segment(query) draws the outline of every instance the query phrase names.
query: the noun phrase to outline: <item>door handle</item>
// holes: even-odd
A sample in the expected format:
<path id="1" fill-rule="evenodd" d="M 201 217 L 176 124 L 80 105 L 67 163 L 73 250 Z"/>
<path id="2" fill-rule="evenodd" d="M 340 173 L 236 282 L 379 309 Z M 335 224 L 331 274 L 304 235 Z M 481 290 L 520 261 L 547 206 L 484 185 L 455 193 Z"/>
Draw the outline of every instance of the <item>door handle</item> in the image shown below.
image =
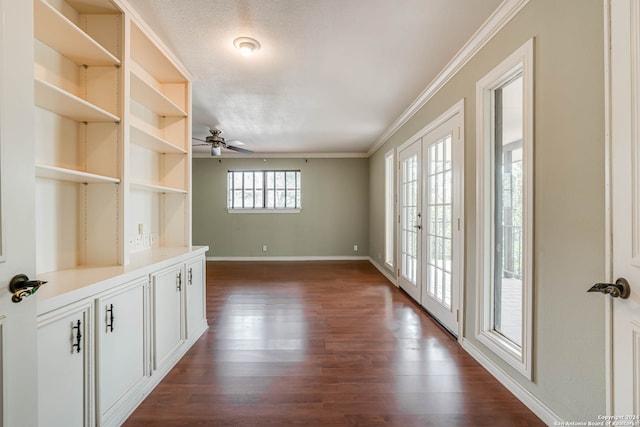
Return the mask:
<path id="1" fill-rule="evenodd" d="M 618 297 L 622 299 L 627 299 L 630 294 L 630 286 L 626 279 L 622 278 L 618 278 L 614 284 L 606 283 L 597 283 L 592 286 L 587 292 L 599 292 L 610 295 L 612 297 Z"/>
<path id="2" fill-rule="evenodd" d="M 15 303 L 21 302 L 23 298 L 27 297 L 33 294 L 38 290 L 40 286 L 48 282 L 45 281 L 37 280 L 29 280 L 28 276 L 24 274 L 18 274 L 12 278 L 9 285 L 9 289 L 12 294 L 12 301 Z"/>

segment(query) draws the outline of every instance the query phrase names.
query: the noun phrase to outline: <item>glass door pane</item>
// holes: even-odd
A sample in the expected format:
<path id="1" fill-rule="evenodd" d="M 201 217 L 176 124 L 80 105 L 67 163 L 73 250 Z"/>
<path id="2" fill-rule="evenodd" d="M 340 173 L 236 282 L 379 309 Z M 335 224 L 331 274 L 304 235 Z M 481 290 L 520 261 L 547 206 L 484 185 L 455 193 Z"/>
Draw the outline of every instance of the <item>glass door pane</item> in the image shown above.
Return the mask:
<path id="1" fill-rule="evenodd" d="M 426 266 L 427 293 L 432 298 L 450 310 L 451 306 L 452 260 L 453 256 L 452 249 L 452 197 L 453 185 L 452 162 L 452 137 L 450 135 L 430 145 L 427 150 L 427 218 L 425 223 L 427 259 Z"/>

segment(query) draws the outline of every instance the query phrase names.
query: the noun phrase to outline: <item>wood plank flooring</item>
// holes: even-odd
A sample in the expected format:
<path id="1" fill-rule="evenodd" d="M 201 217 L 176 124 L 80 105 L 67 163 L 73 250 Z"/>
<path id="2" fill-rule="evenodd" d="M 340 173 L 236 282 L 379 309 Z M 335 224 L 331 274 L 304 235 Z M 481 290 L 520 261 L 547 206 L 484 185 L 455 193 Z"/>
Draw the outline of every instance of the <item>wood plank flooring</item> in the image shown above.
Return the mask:
<path id="1" fill-rule="evenodd" d="M 207 267 L 207 308 L 210 328 L 126 422 L 124 426 L 261 426 L 381 426 L 541 426 L 545 425 L 473 359 L 405 294 L 394 287 L 367 261 L 339 262 L 208 262 Z"/>

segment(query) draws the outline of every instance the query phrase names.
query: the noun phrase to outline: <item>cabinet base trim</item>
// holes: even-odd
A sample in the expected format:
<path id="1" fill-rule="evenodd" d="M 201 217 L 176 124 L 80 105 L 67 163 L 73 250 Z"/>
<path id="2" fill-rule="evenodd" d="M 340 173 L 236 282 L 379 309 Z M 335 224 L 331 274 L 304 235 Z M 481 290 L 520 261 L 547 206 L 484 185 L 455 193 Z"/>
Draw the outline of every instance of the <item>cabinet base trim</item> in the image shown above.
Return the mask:
<path id="1" fill-rule="evenodd" d="M 276 256 L 272 257 L 262 256 L 236 257 L 226 257 L 206 257 L 206 261 L 343 261 L 366 260 L 370 258 L 366 256 Z"/>

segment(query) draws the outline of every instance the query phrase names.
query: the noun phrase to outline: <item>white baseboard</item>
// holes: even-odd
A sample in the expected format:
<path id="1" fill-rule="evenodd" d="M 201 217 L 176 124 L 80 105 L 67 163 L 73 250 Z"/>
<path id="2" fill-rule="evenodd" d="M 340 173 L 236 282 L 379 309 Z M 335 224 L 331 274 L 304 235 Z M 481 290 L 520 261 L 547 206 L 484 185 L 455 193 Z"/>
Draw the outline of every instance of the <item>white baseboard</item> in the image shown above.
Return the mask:
<path id="1" fill-rule="evenodd" d="M 475 346 L 468 339 L 462 338 L 461 343 L 463 348 L 517 398 L 544 422 L 548 425 L 561 425 L 561 418 L 556 414 L 529 391 L 511 378 L 508 374 L 492 361 L 488 358 Z"/>
<path id="2" fill-rule="evenodd" d="M 206 257 L 206 261 L 280 261 L 342 261 L 365 260 L 369 260 L 369 257 L 365 256 L 278 256 L 272 257 L 264 256 L 242 257 L 217 257 Z"/>
<path id="3" fill-rule="evenodd" d="M 398 286 L 397 282 L 396 277 L 393 276 L 391 271 L 377 263 L 372 257 L 367 258 L 373 266 L 381 273 L 393 284 L 397 287 Z"/>

